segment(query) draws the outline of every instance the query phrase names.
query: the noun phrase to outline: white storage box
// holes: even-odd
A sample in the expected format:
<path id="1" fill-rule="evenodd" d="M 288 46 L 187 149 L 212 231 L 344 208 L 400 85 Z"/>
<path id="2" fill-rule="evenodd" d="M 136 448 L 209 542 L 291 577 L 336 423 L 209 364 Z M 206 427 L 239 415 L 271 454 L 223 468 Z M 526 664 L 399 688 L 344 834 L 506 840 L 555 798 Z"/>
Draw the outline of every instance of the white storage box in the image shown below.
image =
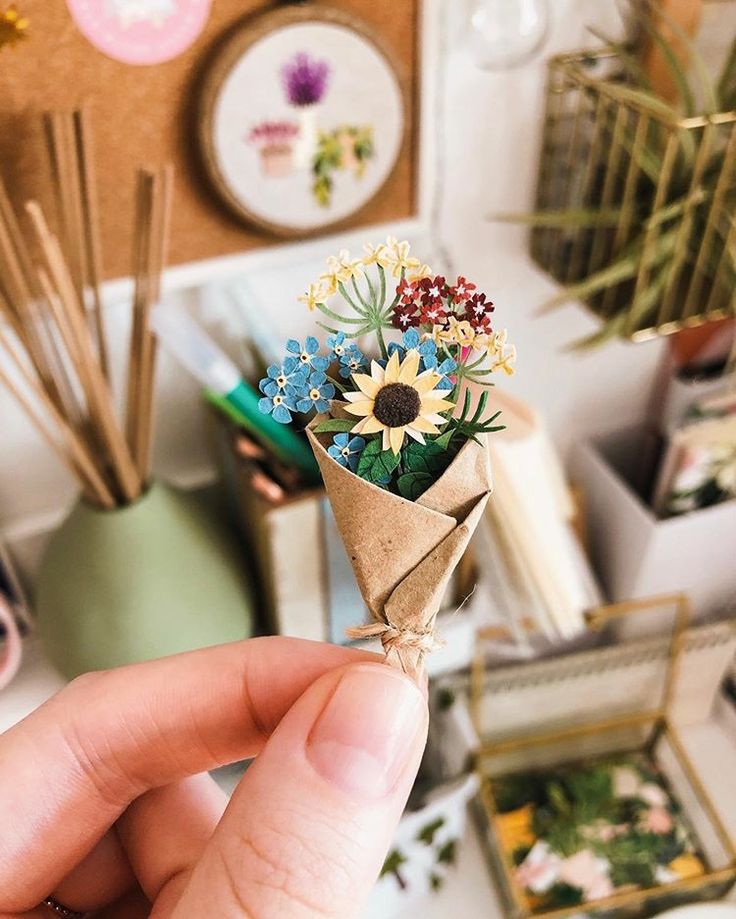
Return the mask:
<path id="1" fill-rule="evenodd" d="M 573 455 L 572 478 L 583 490 L 590 555 L 610 601 L 621 601 L 680 591 L 687 593 L 692 601 L 695 620 L 707 614 L 736 609 L 736 500 L 668 519 L 658 519 L 632 487 L 643 443 L 640 429 L 627 429 L 581 444 Z"/>

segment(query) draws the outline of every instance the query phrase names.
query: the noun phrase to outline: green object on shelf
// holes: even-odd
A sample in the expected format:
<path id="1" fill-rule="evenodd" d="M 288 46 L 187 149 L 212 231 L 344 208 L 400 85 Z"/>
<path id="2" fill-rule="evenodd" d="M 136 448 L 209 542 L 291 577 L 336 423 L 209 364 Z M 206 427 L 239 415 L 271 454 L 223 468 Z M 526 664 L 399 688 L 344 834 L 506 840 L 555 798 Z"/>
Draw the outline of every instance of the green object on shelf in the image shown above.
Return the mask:
<path id="1" fill-rule="evenodd" d="M 282 462 L 299 470 L 307 484 L 319 484 L 321 480 L 318 466 L 307 441 L 296 433 L 290 426 L 281 424 L 259 410 L 258 405 L 260 395 L 243 380 L 235 388 L 225 395 L 221 395 L 210 389 L 205 389 L 205 396 L 211 403 L 236 423 L 244 427 L 260 442 L 274 453 Z"/>
<path id="2" fill-rule="evenodd" d="M 40 634 L 46 653 L 62 673 L 70 678 L 89 670 L 104 669 L 248 637 L 252 634 L 253 601 L 246 573 L 246 563 L 234 536 L 203 494 L 184 492 L 155 482 L 141 499 L 127 508 L 103 512 L 80 499 L 49 542 L 39 574 L 36 603 Z"/>

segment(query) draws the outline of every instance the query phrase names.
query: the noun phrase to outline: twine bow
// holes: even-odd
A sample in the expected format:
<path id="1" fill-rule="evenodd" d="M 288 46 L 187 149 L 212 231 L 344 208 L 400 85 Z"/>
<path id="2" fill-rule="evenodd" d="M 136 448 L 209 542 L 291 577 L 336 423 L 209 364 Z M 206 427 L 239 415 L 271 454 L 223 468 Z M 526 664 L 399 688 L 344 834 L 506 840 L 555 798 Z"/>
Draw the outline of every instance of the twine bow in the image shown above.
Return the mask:
<path id="1" fill-rule="evenodd" d="M 376 622 L 369 624 L 347 629 L 347 636 L 352 639 L 380 638 L 384 651 L 388 654 L 392 651 L 398 652 L 404 649 L 410 649 L 426 655 L 444 646 L 445 642 L 438 637 L 433 629 L 422 632 L 417 632 L 407 628 L 402 629 L 386 622 Z"/>

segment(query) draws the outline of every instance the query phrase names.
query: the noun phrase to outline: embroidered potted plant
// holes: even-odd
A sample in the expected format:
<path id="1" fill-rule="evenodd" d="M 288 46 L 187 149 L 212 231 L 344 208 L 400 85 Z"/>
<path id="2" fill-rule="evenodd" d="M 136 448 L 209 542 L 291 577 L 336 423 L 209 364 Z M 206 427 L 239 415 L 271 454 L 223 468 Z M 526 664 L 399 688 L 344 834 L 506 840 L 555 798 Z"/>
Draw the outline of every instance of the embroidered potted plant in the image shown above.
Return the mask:
<path id="1" fill-rule="evenodd" d="M 327 61 L 315 59 L 305 52 L 299 52 L 282 67 L 282 79 L 287 101 L 296 108 L 299 120 L 299 136 L 294 151 L 296 168 L 305 169 L 310 168 L 318 143 L 318 134 L 316 113 L 318 105 L 324 97 L 328 85 L 330 69 Z"/>
<path id="2" fill-rule="evenodd" d="M 295 140 L 299 134 L 299 126 L 293 122 L 285 121 L 263 121 L 253 127 L 247 136 L 245 140 L 259 150 L 262 174 L 272 178 L 287 177 L 293 170 L 294 161 L 293 154 Z"/>
<path id="3" fill-rule="evenodd" d="M 368 162 L 373 156 L 375 151 L 372 127 L 343 126 L 333 131 L 327 132 L 319 132 L 318 142 L 312 166 L 313 178 L 312 190 L 316 200 L 321 206 L 326 207 L 331 203 L 334 184 L 333 174 L 339 170 L 352 171 L 356 177 L 362 176 Z"/>

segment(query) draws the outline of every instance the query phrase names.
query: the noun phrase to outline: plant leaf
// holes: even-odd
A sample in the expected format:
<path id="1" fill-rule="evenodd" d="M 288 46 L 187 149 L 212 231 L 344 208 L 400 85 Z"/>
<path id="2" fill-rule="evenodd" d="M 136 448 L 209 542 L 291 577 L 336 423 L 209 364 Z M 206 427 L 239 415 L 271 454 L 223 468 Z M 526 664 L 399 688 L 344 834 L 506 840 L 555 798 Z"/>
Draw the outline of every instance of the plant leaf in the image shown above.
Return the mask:
<path id="1" fill-rule="evenodd" d="M 398 489 L 401 496 L 411 501 L 415 500 L 433 484 L 434 478 L 431 474 L 424 472 L 409 472 L 401 475 L 397 480 Z"/>
<path id="2" fill-rule="evenodd" d="M 445 816 L 440 816 L 435 819 L 421 828 L 416 837 L 417 841 L 421 841 L 426 845 L 432 845 L 437 832 L 445 823 Z"/>
<path id="3" fill-rule="evenodd" d="M 327 419 L 314 428 L 314 433 L 350 432 L 357 422 L 347 419 Z"/>
<path id="4" fill-rule="evenodd" d="M 500 222 L 519 223 L 541 228 L 583 228 L 615 226 L 620 222 L 621 212 L 620 208 L 603 208 L 599 210 L 574 209 L 555 211 L 542 211 L 529 214 L 501 213 L 489 215 L 489 220 Z"/>
<path id="5" fill-rule="evenodd" d="M 728 56 L 721 72 L 718 82 L 716 91 L 719 110 L 729 111 L 736 107 L 736 38 L 732 45 Z"/>
<path id="6" fill-rule="evenodd" d="M 369 441 L 360 456 L 357 471 L 358 475 L 368 481 L 377 484 L 391 477 L 400 460 L 400 455 L 394 453 L 390 450 L 383 451 L 381 439 L 377 438 Z"/>
<path id="7" fill-rule="evenodd" d="M 415 441 L 410 441 L 402 452 L 403 465 L 406 472 L 424 472 L 436 476 L 444 472 L 452 458 L 446 449 L 435 440 L 421 444 Z"/>

